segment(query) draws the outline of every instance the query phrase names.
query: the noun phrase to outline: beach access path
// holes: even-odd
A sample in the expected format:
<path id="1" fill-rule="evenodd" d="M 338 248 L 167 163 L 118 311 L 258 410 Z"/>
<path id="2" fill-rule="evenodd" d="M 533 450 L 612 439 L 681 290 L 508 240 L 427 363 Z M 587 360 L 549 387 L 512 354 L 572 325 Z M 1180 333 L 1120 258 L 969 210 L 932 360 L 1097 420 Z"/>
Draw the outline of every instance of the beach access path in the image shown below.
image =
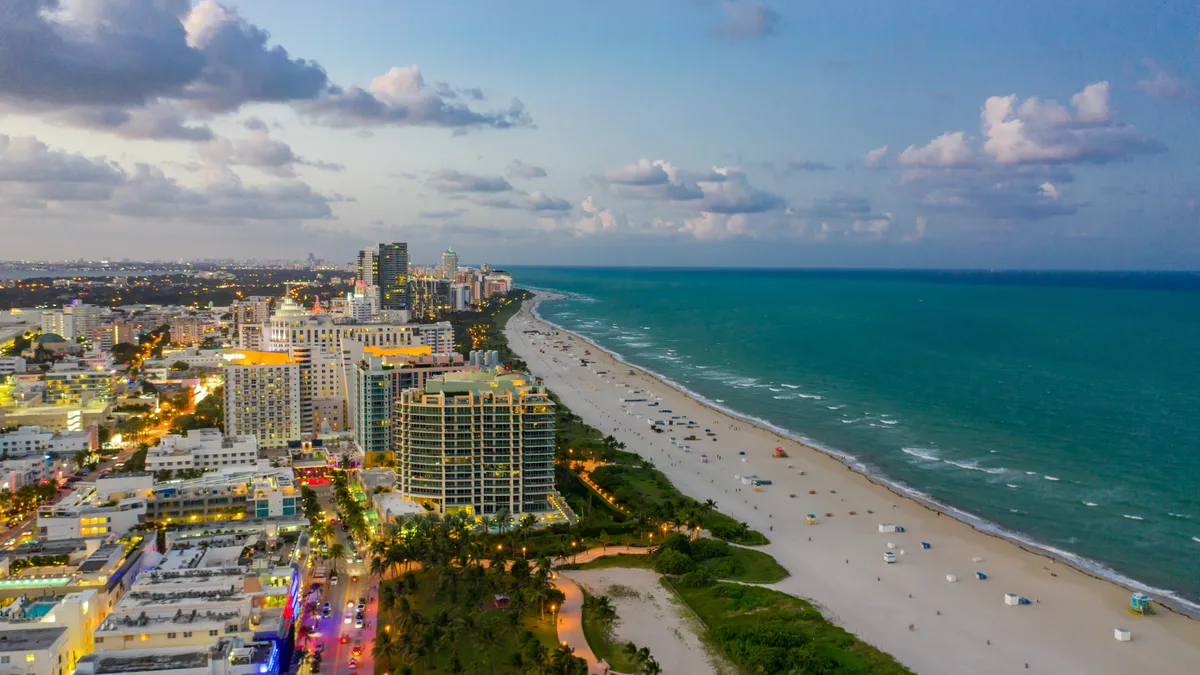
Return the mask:
<path id="1" fill-rule="evenodd" d="M 947 517 L 866 478 L 828 455 L 707 406 L 637 368 L 622 364 L 588 343 L 534 319 L 529 302 L 510 320 L 505 332 L 511 347 L 577 416 L 652 461 L 681 491 L 699 500 L 716 499 L 719 510 L 766 534 L 773 542 L 761 549 L 775 557 L 792 575 L 770 588 L 815 601 L 831 619 L 923 675 L 1038 673 L 1126 674 L 1132 672 L 1191 673 L 1200 661 L 1200 622 L 1164 610 L 1152 618 L 1128 615 L 1129 591 Z M 651 433 L 647 422 L 663 407 L 717 432 L 717 440 L 696 441 L 690 454 L 668 440 L 672 433 Z M 772 479 L 774 484 L 756 493 L 739 479 L 750 474 Z M 1036 601 L 1032 605 L 1007 606 L 1003 594 L 1012 592 Z M 622 401 L 626 396 L 661 401 L 660 408 Z M 1114 628 L 1131 629 L 1133 642 L 1116 642 Z M 904 533 L 879 533 L 878 524 L 904 525 Z M 774 447 L 783 446 L 791 458 L 772 458 Z M 817 514 L 818 525 L 805 525 L 805 513 Z M 884 564 L 883 553 L 894 552 L 897 564 Z M 976 580 L 976 571 L 987 572 L 988 581 Z"/>

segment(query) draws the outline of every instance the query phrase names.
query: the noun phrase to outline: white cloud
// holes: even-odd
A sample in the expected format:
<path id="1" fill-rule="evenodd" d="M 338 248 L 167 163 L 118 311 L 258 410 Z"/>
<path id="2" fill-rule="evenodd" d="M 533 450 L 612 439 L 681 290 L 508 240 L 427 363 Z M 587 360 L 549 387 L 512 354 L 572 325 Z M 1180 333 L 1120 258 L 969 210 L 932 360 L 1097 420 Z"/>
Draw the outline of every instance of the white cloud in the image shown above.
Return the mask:
<path id="1" fill-rule="evenodd" d="M 883 168 L 886 155 L 889 147 L 885 145 L 867 152 L 863 160 L 863 167 L 870 170 L 877 170 Z"/>
<path id="2" fill-rule="evenodd" d="M 1155 99 L 1182 102 L 1196 104 L 1200 104 L 1200 98 L 1196 95 L 1192 83 L 1188 80 L 1168 72 L 1162 68 L 1153 59 L 1145 58 L 1142 63 L 1148 69 L 1148 74 L 1136 83 L 1137 87 Z"/>
<path id="3" fill-rule="evenodd" d="M 1041 196 L 1053 200 L 1059 199 L 1060 194 L 1058 188 L 1051 182 L 1048 181 L 1041 184 L 1039 189 Z"/>
<path id="4" fill-rule="evenodd" d="M 965 164 L 972 159 L 973 152 L 966 140 L 966 132 L 959 131 L 942 134 L 923 147 L 911 145 L 898 156 L 897 160 L 899 164 L 908 166 L 947 167 Z"/>

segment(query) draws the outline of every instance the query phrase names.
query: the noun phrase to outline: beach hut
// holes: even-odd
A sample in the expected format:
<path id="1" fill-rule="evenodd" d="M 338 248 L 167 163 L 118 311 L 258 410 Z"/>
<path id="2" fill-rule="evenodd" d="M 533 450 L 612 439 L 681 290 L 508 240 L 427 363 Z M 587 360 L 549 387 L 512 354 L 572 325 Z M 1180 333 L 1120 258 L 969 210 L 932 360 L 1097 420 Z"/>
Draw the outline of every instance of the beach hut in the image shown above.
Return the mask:
<path id="1" fill-rule="evenodd" d="M 805 520 L 806 524 L 813 525 L 817 524 L 817 520 L 815 514 L 810 513 L 806 515 Z"/>
<path id="2" fill-rule="evenodd" d="M 946 577 L 947 582 L 952 583 L 953 583 L 957 582 L 957 578 L 955 575 L 951 574 L 947 574 Z"/>
<path id="3" fill-rule="evenodd" d="M 896 526 L 889 524 L 879 524 L 878 529 L 879 533 L 893 533 L 897 531 Z"/>
<path id="4" fill-rule="evenodd" d="M 895 554 L 889 551 L 883 554 L 883 559 L 885 563 L 890 564 L 895 564 L 896 560 Z"/>
<path id="5" fill-rule="evenodd" d="M 982 572 L 976 572 L 975 574 L 978 580 L 985 580 L 988 578 L 986 574 Z"/>
<path id="6" fill-rule="evenodd" d="M 1004 600 L 1005 604 L 1011 606 L 1015 606 L 1019 605 L 1020 598 L 1017 594 L 1006 593 L 1004 596 Z"/>
<path id="7" fill-rule="evenodd" d="M 1119 641 L 1123 642 L 1127 642 L 1131 641 L 1131 633 L 1128 629 L 1118 628 L 1114 628 L 1114 638 Z"/>

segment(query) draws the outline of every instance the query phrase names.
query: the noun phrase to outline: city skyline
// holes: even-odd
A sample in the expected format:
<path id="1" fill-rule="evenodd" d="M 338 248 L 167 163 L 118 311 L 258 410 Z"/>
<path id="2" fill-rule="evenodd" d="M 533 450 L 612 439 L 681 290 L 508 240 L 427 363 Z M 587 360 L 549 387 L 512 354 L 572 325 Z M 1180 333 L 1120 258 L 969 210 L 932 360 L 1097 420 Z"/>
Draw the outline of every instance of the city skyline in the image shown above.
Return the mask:
<path id="1" fill-rule="evenodd" d="M 1 25 L 0 75 L 0 227 L 5 258 L 65 260 L 96 255 L 136 259 L 316 257 L 343 263 L 377 242 L 409 242 L 414 259 L 432 260 L 449 246 L 465 260 L 508 265 L 579 265 L 1194 269 L 1200 265 L 1200 88 L 1200 9 L 1113 2 L 1081 12 L 1073 4 L 1022 2 L 970 7 L 939 0 L 900 5 L 868 1 L 816 7 L 796 3 L 686 0 L 582 6 L 538 1 L 510 8 L 476 1 L 454 8 L 356 0 L 299 13 L 281 0 L 245 0 L 239 3 L 131 0 L 13 0 Z"/>

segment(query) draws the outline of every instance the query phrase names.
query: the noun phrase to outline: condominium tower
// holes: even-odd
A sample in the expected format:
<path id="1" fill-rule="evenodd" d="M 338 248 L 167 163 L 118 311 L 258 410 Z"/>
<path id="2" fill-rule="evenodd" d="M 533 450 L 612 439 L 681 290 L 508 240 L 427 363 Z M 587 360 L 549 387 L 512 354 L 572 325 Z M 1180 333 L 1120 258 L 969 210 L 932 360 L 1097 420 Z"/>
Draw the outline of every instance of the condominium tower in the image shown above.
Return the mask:
<path id="1" fill-rule="evenodd" d="M 404 497 L 426 504 L 443 513 L 461 512 L 484 516 L 505 510 L 511 513 L 544 513 L 554 510 L 554 404 L 545 388 L 531 383 L 525 374 L 463 373 L 427 381 L 423 390 L 411 389 L 402 392 L 397 402 L 393 422 L 393 442 L 396 454 L 398 486 Z"/>

